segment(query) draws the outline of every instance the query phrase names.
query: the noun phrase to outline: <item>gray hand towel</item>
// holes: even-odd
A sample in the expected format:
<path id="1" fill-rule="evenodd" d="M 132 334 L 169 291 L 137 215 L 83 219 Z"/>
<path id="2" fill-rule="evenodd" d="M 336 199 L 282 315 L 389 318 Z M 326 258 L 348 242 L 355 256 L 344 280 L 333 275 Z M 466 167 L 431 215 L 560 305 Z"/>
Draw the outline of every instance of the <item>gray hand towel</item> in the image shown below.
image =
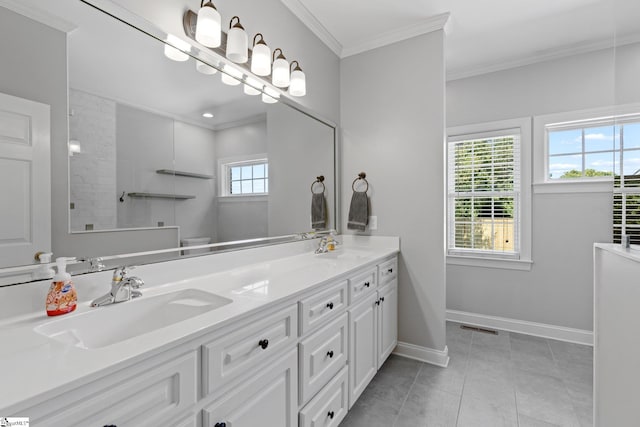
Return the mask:
<path id="1" fill-rule="evenodd" d="M 369 207 L 367 193 L 363 191 L 363 192 L 354 191 L 352 196 L 348 218 L 348 229 L 361 231 L 365 231 L 369 215 Z"/>
<path id="2" fill-rule="evenodd" d="M 326 229 L 326 217 L 325 200 L 324 193 L 322 192 L 320 193 L 312 193 L 311 212 L 311 223 L 312 229 Z"/>

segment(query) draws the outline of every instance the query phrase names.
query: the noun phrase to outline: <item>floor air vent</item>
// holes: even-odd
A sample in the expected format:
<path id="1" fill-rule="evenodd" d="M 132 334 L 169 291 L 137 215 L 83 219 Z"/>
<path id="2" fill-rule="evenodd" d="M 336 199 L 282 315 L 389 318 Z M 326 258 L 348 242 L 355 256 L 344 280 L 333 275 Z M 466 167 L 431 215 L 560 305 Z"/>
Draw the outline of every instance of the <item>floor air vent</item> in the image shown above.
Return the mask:
<path id="1" fill-rule="evenodd" d="M 478 327 L 467 325 L 462 324 L 460 327 L 461 329 L 474 331 L 476 332 L 480 332 L 489 334 L 498 335 L 498 331 L 490 329 Z"/>

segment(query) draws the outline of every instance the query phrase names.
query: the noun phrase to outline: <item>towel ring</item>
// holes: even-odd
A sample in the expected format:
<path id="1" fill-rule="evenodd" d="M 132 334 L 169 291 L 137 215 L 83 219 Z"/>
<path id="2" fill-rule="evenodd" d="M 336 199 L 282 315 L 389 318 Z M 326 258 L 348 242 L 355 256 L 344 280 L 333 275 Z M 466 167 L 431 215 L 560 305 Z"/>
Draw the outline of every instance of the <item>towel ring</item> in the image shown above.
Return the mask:
<path id="1" fill-rule="evenodd" d="M 355 193 L 356 192 L 355 185 L 356 182 L 360 180 L 362 180 L 366 183 L 366 187 L 364 191 L 365 193 L 368 191 L 369 185 L 368 181 L 366 179 L 366 173 L 364 172 L 360 172 L 362 173 L 359 173 L 357 178 L 352 182 L 352 189 Z"/>
<path id="2" fill-rule="evenodd" d="M 321 194 L 325 193 L 326 188 L 324 182 L 323 184 L 324 179 L 325 179 L 323 175 L 319 176 L 318 176 L 316 180 L 311 184 L 311 193 L 314 194 Z M 317 193 L 315 192 L 314 191 L 314 186 L 317 182 L 318 183 L 322 185 L 322 191 Z"/>

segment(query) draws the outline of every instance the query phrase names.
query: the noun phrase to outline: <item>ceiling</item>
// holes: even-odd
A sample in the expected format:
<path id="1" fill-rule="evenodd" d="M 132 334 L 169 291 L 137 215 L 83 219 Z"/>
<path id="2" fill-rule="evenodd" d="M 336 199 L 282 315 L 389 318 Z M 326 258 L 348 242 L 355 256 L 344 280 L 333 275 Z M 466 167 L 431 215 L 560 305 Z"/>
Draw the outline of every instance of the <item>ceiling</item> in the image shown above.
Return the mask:
<path id="1" fill-rule="evenodd" d="M 459 78 L 598 49 L 618 44 L 640 41 L 640 1 L 634 0 L 407 0 L 389 1 L 375 0 L 280 0 L 340 57 L 345 57 L 445 27 L 445 53 L 448 79 Z"/>

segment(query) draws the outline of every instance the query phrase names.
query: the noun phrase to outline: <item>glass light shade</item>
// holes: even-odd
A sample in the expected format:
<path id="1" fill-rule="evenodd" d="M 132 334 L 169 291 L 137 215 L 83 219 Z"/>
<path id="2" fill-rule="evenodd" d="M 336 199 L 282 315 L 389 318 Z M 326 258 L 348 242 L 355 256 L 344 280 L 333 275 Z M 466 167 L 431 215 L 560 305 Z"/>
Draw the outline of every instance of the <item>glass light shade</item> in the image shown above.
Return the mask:
<path id="1" fill-rule="evenodd" d="M 164 55 L 168 58 L 172 60 L 181 62 L 189 60 L 189 55 L 184 51 L 189 52 L 190 50 L 190 45 L 185 41 L 177 37 L 172 35 L 168 35 L 164 49 Z"/>
<path id="2" fill-rule="evenodd" d="M 256 75 L 261 76 L 268 76 L 271 72 L 271 50 L 266 44 L 262 44 L 258 43 L 253 46 L 251 65 L 251 72 Z"/>
<path id="3" fill-rule="evenodd" d="M 225 65 L 223 69 L 224 72 L 221 75 L 221 81 L 225 84 L 232 86 L 240 85 L 243 73 L 238 70 L 234 68 Z"/>
<path id="4" fill-rule="evenodd" d="M 279 58 L 274 61 L 273 65 L 272 76 L 272 85 L 283 88 L 289 86 L 290 82 L 290 78 L 289 63 L 286 59 Z"/>
<path id="5" fill-rule="evenodd" d="M 219 13 L 215 8 L 211 2 L 209 2 L 200 8 L 198 12 L 195 39 L 200 43 L 208 47 L 219 47 L 221 44 L 221 17 Z"/>
<path id="6" fill-rule="evenodd" d="M 264 87 L 264 92 L 262 95 L 262 102 L 266 103 L 271 104 L 277 103 L 280 96 L 278 92 L 268 87 Z"/>
<path id="7" fill-rule="evenodd" d="M 306 95 L 306 77 L 303 71 L 299 69 L 295 69 L 291 74 L 289 92 L 292 96 L 296 96 L 300 97 Z"/>
<path id="8" fill-rule="evenodd" d="M 238 24 L 230 29 L 227 35 L 226 57 L 232 61 L 238 63 L 246 63 L 248 59 L 248 38 L 247 34 L 242 27 Z"/>
<path id="9" fill-rule="evenodd" d="M 253 96 L 261 94 L 261 91 L 257 89 L 256 88 L 261 86 L 260 82 L 248 76 L 244 85 L 244 93 L 248 95 L 252 95 Z"/>
<path id="10" fill-rule="evenodd" d="M 203 74 L 208 75 L 212 75 L 216 73 L 217 73 L 217 69 L 205 63 L 198 61 L 196 61 L 196 67 L 197 71 Z"/>

